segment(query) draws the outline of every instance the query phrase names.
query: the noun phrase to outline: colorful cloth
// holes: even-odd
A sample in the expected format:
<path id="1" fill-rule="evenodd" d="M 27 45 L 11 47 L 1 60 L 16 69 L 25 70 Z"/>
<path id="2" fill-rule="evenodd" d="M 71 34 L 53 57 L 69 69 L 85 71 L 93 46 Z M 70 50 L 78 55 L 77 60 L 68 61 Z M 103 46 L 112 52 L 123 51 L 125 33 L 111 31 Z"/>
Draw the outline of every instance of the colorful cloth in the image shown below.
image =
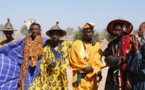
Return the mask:
<path id="1" fill-rule="evenodd" d="M 9 43 L 0 48 L 0 90 L 17 90 L 18 88 L 18 81 L 20 74 L 20 67 L 23 61 L 22 60 L 23 56 L 23 52 L 22 52 L 23 50 L 24 40 L 20 40 L 18 41 Z"/>
<path id="2" fill-rule="evenodd" d="M 94 27 L 94 23 L 90 22 L 89 22 L 85 24 L 84 24 L 83 28 L 86 29 L 93 29 Z"/>
<path id="3" fill-rule="evenodd" d="M 7 44 L 0 48 L 0 90 L 18 90 L 18 80 L 20 76 L 20 70 L 21 66 L 23 63 L 23 51 L 25 40 L 26 39 L 21 39 L 23 40 L 20 40 L 13 42 Z M 41 60 L 39 58 L 38 63 L 38 64 L 33 72 L 34 72 L 32 76 L 31 71 L 33 70 L 30 68 L 28 68 L 26 76 L 26 83 L 25 90 L 28 90 L 28 88 L 31 83 L 34 79 L 40 72 L 40 68 L 39 68 Z M 46 40 L 47 39 L 43 38 L 43 46 L 44 44 Z"/>
<path id="4" fill-rule="evenodd" d="M 21 72 L 20 81 L 19 80 L 20 87 L 21 89 L 19 90 L 24 90 L 26 78 L 27 68 L 30 67 L 30 68 L 35 70 L 35 68 L 37 65 L 38 59 L 40 59 L 42 55 L 42 50 L 43 46 L 42 45 L 43 39 L 41 35 L 38 35 L 34 40 L 34 42 L 31 37 L 26 38 L 24 46 L 24 56 L 23 63 L 21 68 Z"/>
<path id="5" fill-rule="evenodd" d="M 40 66 L 41 72 L 35 79 L 35 80 L 30 87 L 29 90 L 68 90 L 67 72 L 66 70 L 67 70 L 69 62 L 68 53 L 69 55 L 69 50 L 71 46 L 72 42 L 70 41 L 60 41 L 60 45 L 54 48 L 52 47 L 50 47 L 50 41 L 47 41 L 46 45 L 43 50 L 43 53 L 42 62 Z M 53 62 L 56 62 L 56 67 L 54 68 L 48 68 L 48 65 Z"/>
<path id="6" fill-rule="evenodd" d="M 6 40 L 4 40 L 0 42 L 0 47 L 1 47 L 6 44 L 7 44 Z M 16 39 L 14 39 L 10 42 L 12 42 L 16 41 Z"/>
<path id="7" fill-rule="evenodd" d="M 117 65 L 113 67 L 109 67 L 107 77 L 106 79 L 105 90 L 125 90 L 126 88 L 126 78 L 127 80 L 126 75 L 127 77 L 126 68 L 126 62 L 124 62 L 120 65 L 122 66 L 117 66 Z M 103 55 L 106 57 L 110 55 L 114 56 L 115 57 L 122 57 L 120 56 L 126 57 L 128 52 L 129 52 L 131 48 L 130 45 L 130 40 L 132 36 L 133 35 L 128 35 L 124 36 L 120 39 L 118 39 L 118 38 L 114 40 L 109 43 L 107 48 L 104 50 Z"/>
<path id="8" fill-rule="evenodd" d="M 83 42 L 80 40 L 78 40 L 74 42 L 71 48 L 70 53 L 70 65 L 73 71 L 73 79 L 72 83 L 74 90 L 97 90 L 98 87 L 96 79 L 96 72 L 97 74 L 100 70 L 101 71 L 102 64 L 101 57 L 101 49 L 99 43 L 96 43 L 93 47 L 91 43 L 84 43 L 84 44 L 83 46 Z M 83 71 L 80 69 L 87 67 L 87 66 L 90 66 L 95 70 L 91 73 L 87 74 Z M 81 78 L 80 84 L 79 82 L 79 78 Z M 86 49 L 85 51 L 84 46 L 85 45 Z M 77 84 L 78 82 L 79 84 L 79 85 Z"/>

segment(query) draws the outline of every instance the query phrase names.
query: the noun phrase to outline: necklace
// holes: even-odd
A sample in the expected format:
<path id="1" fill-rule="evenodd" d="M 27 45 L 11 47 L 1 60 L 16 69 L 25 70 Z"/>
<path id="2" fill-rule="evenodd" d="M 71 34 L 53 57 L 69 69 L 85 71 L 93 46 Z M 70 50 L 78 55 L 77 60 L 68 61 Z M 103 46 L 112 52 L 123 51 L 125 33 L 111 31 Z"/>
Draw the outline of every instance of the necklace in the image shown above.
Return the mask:
<path id="1" fill-rule="evenodd" d="M 84 59 L 87 63 L 88 59 L 89 61 L 88 56 L 91 50 L 92 45 L 91 44 L 88 52 L 87 54 L 85 43 L 84 45 L 84 41 L 83 44 L 85 55 Z"/>

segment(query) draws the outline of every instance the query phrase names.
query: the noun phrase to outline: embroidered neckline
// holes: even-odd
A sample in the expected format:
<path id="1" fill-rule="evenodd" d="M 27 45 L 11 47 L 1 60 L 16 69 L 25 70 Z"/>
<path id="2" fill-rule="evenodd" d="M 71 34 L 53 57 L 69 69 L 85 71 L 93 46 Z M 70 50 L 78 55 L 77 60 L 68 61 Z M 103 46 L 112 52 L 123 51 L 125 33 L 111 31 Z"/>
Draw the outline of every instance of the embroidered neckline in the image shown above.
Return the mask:
<path id="1" fill-rule="evenodd" d="M 92 46 L 89 42 L 90 46 L 88 53 L 87 54 L 85 43 L 86 42 L 82 41 L 84 49 L 85 55 L 84 60 L 86 61 L 90 60 L 88 58 L 88 56 L 90 53 Z"/>

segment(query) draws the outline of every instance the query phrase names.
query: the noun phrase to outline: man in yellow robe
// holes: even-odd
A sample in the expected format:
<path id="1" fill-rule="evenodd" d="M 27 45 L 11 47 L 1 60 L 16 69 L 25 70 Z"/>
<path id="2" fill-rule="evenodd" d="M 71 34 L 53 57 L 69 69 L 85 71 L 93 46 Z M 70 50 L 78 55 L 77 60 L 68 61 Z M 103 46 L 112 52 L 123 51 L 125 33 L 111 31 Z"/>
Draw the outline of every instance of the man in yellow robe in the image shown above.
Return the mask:
<path id="1" fill-rule="evenodd" d="M 67 70 L 69 62 L 69 52 L 72 42 L 70 41 L 60 40 L 60 37 L 62 37 L 66 35 L 66 32 L 59 27 L 57 22 L 57 25 L 53 26 L 50 30 L 49 29 L 46 33 L 51 39 L 47 41 L 46 40 L 46 44 L 43 50 L 43 54 L 42 61 L 40 67 L 41 71 L 39 75 L 37 76 L 32 84 L 29 88 L 29 90 L 68 90 Z"/>
<path id="2" fill-rule="evenodd" d="M 83 35 L 83 39 L 81 40 L 76 40 L 73 44 L 70 50 L 70 65 L 73 71 L 73 78 L 72 83 L 74 90 L 97 90 L 98 88 L 97 82 L 98 84 L 97 76 L 100 71 L 101 71 L 102 64 L 101 57 L 101 49 L 99 44 L 97 41 L 94 46 L 91 44 L 93 33 L 94 24 L 92 23 L 86 23 L 83 27 L 83 32 L 82 30 Z"/>

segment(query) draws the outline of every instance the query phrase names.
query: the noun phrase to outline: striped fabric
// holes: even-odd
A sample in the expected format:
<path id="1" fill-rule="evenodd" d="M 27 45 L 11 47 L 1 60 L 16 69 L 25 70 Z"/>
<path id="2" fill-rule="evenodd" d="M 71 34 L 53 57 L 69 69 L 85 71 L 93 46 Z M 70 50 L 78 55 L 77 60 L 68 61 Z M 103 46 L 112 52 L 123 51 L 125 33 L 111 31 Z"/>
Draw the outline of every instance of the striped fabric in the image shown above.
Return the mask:
<path id="1" fill-rule="evenodd" d="M 18 88 L 18 81 L 20 74 L 20 69 L 23 62 L 23 51 L 24 43 L 25 39 L 21 39 L 23 40 L 20 40 L 13 42 L 7 44 L 0 48 L 0 90 L 17 90 Z M 40 71 L 39 67 L 41 60 L 40 61 L 39 59 L 38 64 L 33 74 L 31 74 L 31 69 L 32 68 L 28 67 L 26 78 L 26 85 L 25 89 L 27 90 L 29 86 L 37 75 L 38 75 Z M 47 39 L 43 39 L 43 44 L 46 40 Z"/>

